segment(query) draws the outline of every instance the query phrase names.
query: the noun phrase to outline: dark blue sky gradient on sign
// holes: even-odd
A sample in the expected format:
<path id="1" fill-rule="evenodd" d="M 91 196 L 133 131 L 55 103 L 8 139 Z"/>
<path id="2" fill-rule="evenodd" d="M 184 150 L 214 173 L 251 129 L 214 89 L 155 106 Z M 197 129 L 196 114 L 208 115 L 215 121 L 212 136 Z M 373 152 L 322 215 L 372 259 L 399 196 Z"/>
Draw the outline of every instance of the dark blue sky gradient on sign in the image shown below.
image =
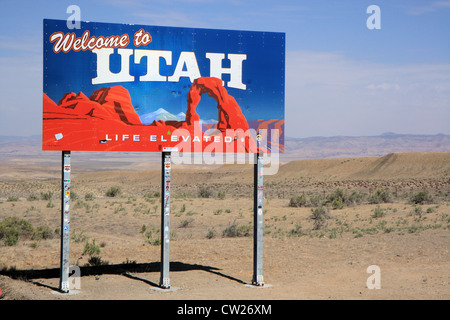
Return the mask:
<path id="1" fill-rule="evenodd" d="M 82 23 L 80 30 L 67 30 L 66 21 L 45 20 L 44 49 L 44 92 L 57 103 L 66 92 L 83 92 L 88 96 L 98 88 L 120 85 L 124 86 L 130 93 L 133 105 L 139 115 L 163 108 L 174 115 L 187 110 L 187 96 L 191 83 L 189 77 L 181 77 L 179 82 L 148 82 L 139 80 L 139 76 L 145 75 L 147 71 L 147 58 L 142 58 L 140 64 L 134 64 L 134 57 L 130 56 L 130 74 L 136 78 L 133 82 L 108 83 L 92 85 L 92 79 L 96 77 L 96 54 L 90 51 L 61 53 L 53 54 L 53 43 L 49 43 L 49 37 L 53 32 L 60 31 L 64 33 L 75 32 L 78 38 L 88 29 L 91 36 L 105 36 L 128 34 L 130 39 L 127 49 L 134 49 L 133 36 L 141 27 L 152 35 L 152 42 L 146 46 L 139 46 L 138 49 L 172 51 L 172 64 L 168 66 L 164 59 L 160 57 L 160 75 L 171 76 L 175 69 L 181 52 L 194 52 L 202 77 L 210 76 L 210 60 L 206 58 L 206 53 L 225 53 L 222 68 L 230 68 L 230 62 L 227 58 L 227 54 L 247 54 L 247 59 L 243 61 L 242 82 L 247 85 L 246 90 L 227 87 L 227 83 L 230 79 L 230 75 L 224 73 L 222 77 L 228 93 L 236 99 L 247 120 L 266 119 L 284 119 L 284 84 L 285 38 L 283 33 L 275 33 L 240 31 L 165 27 L 117 24 L 93 23 Z M 197 110 L 202 119 L 219 119 L 215 100 L 203 95 Z M 116 52 L 110 56 L 110 71 L 116 73 L 122 69 L 120 57 Z"/>

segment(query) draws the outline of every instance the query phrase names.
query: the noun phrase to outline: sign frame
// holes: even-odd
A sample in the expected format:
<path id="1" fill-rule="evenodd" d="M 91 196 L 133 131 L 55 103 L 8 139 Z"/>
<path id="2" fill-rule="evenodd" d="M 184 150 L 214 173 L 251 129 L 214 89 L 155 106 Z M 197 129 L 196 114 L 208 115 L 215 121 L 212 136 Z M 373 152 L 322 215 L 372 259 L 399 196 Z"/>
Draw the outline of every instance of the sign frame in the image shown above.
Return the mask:
<path id="1" fill-rule="evenodd" d="M 44 19 L 43 134 L 42 149 L 50 151 L 94 151 L 159 152 L 174 150 L 181 152 L 232 153 L 284 152 L 285 33 L 136 25 L 94 22 L 80 22 L 80 29 L 67 29 L 66 20 Z M 257 135 L 261 141 L 256 142 Z"/>

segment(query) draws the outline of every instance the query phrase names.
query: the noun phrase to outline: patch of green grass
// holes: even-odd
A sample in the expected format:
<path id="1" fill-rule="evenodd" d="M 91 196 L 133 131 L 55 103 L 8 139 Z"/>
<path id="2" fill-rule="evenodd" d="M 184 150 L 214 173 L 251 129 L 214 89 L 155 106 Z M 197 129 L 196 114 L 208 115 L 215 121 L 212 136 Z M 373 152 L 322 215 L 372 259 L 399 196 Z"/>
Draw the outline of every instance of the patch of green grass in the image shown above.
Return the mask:
<path id="1" fill-rule="evenodd" d="M 201 198 L 211 198 L 213 194 L 211 189 L 207 186 L 203 185 L 201 187 L 200 185 L 198 192 L 198 196 Z"/>
<path id="2" fill-rule="evenodd" d="M 301 207 L 306 206 L 307 202 L 306 196 L 303 194 L 300 195 L 296 197 L 291 197 L 289 204 L 289 207 Z"/>
<path id="3" fill-rule="evenodd" d="M 370 216 L 373 218 L 377 218 L 384 217 L 386 214 L 386 210 L 381 208 L 378 204 L 376 208 L 372 210 L 373 214 Z"/>
<path id="4" fill-rule="evenodd" d="M 160 230 L 150 225 L 149 226 L 143 225 L 141 228 L 140 233 L 142 233 L 144 237 L 144 242 L 147 243 L 151 245 L 160 245 L 161 243 L 160 234 Z"/>
<path id="5" fill-rule="evenodd" d="M 32 236 L 34 229 L 30 222 L 26 221 L 26 220 L 15 217 L 6 217 L 0 224 L 0 240 L 2 240 L 3 244 L 7 246 L 12 246 L 16 245 L 21 237 L 26 237 L 28 238 Z"/>
<path id="6" fill-rule="evenodd" d="M 96 266 L 109 265 L 109 262 L 104 260 L 99 256 L 93 255 L 94 256 L 90 256 L 90 259 L 89 257 L 87 265 L 92 266 Z"/>
<path id="7" fill-rule="evenodd" d="M 96 240 L 94 239 L 90 242 L 87 240 L 85 243 L 84 249 L 83 250 L 82 255 L 88 255 L 92 256 L 95 255 L 99 255 L 101 252 L 100 245 L 96 244 Z"/>
<path id="8" fill-rule="evenodd" d="M 106 196 L 109 197 L 115 197 L 120 195 L 121 193 L 121 188 L 117 186 L 113 186 L 109 188 L 106 192 Z"/>
<path id="9" fill-rule="evenodd" d="M 78 231 L 74 230 L 75 231 L 71 232 L 71 241 L 72 239 L 75 243 L 86 242 L 87 242 L 89 238 L 84 232 L 83 230 Z"/>
<path id="10" fill-rule="evenodd" d="M 93 201 L 95 198 L 94 194 L 91 192 L 87 192 L 89 193 L 86 193 L 84 198 L 85 198 L 86 201 Z"/>
<path id="11" fill-rule="evenodd" d="M 415 204 L 428 204 L 433 202 L 433 198 L 429 192 L 425 190 L 422 190 L 417 193 L 413 194 L 410 198 L 410 203 Z"/>
<path id="12" fill-rule="evenodd" d="M 212 228 L 208 230 L 206 237 L 207 239 L 211 239 L 217 236 L 217 233 L 215 229 L 213 228 Z"/>
<path id="13" fill-rule="evenodd" d="M 35 228 L 32 235 L 31 239 L 34 240 L 43 240 L 50 239 L 54 238 L 56 234 L 55 232 L 51 230 L 49 226 L 40 226 L 36 228 Z"/>
<path id="14" fill-rule="evenodd" d="M 251 235 L 252 227 L 251 225 L 239 225 L 235 222 L 233 222 L 233 223 L 223 230 L 222 235 L 224 237 L 244 237 L 249 236 Z"/>
<path id="15" fill-rule="evenodd" d="M 180 223 L 179 227 L 182 228 L 186 228 L 188 227 L 193 223 L 194 219 L 190 218 L 189 218 L 182 220 Z"/>
<path id="16" fill-rule="evenodd" d="M 328 213 L 328 208 L 323 206 L 322 206 L 312 209 L 311 209 L 312 213 L 312 214 L 310 218 L 314 220 L 314 223 L 313 230 L 318 230 L 322 228 L 325 224 L 326 220 L 330 218 L 329 214 Z"/>
<path id="17" fill-rule="evenodd" d="M 304 235 L 304 232 L 301 225 L 296 223 L 295 228 L 289 230 L 288 235 L 290 237 L 299 237 Z"/>
<path id="18" fill-rule="evenodd" d="M 388 203 L 392 201 L 392 198 L 390 190 L 387 188 L 379 188 L 381 189 L 377 189 L 373 194 L 369 196 L 368 203 L 371 204 Z"/>
<path id="19" fill-rule="evenodd" d="M 40 194 L 41 196 L 41 200 L 45 200 L 48 201 L 52 199 L 53 193 L 52 191 L 49 191 L 45 192 L 41 192 Z"/>
<path id="20" fill-rule="evenodd" d="M 27 201 L 34 201 L 39 200 L 39 197 L 35 194 L 31 194 L 27 197 Z"/>

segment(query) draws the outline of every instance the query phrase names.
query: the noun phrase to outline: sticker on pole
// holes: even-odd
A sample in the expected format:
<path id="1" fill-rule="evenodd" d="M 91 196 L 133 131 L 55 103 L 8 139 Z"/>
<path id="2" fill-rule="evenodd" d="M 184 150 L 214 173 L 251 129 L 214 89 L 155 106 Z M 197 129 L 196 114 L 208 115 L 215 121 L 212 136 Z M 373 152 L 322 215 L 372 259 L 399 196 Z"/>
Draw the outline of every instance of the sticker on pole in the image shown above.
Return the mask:
<path id="1" fill-rule="evenodd" d="M 43 150 L 161 152 L 165 151 L 223 153 L 284 152 L 285 33 L 262 32 L 134 25 L 91 22 L 81 22 L 79 29 L 68 29 L 66 20 L 44 20 L 43 49 Z"/>

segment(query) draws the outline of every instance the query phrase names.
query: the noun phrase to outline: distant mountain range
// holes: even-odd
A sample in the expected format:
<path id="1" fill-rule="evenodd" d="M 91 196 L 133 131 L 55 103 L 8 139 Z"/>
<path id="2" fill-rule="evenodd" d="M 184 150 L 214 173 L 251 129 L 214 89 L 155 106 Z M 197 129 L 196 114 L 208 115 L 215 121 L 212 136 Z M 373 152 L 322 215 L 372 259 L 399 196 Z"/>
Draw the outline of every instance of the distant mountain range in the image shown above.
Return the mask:
<path id="1" fill-rule="evenodd" d="M 341 158 L 346 157 L 350 158 L 384 156 L 390 153 L 407 152 L 450 152 L 450 135 L 439 134 L 435 135 L 419 135 L 405 134 L 385 133 L 378 136 L 345 136 L 323 137 L 294 138 L 288 137 L 285 138 L 285 153 L 281 155 L 281 159 L 287 161 L 299 159 Z M 0 136 L 0 158 L 5 157 L 36 156 L 41 158 L 50 154 L 41 150 L 42 138 L 39 134 L 27 137 L 7 136 Z M 132 153 L 124 153 L 128 157 L 132 156 Z M 163 111 L 160 115 L 166 116 Z"/>
<path id="2" fill-rule="evenodd" d="M 174 115 L 171 113 L 162 108 L 159 108 L 159 109 L 153 112 L 140 115 L 140 119 L 143 125 L 149 125 L 151 124 L 155 121 L 161 120 L 166 121 L 185 121 L 186 114 L 183 112 L 181 112 L 176 115 Z M 200 122 L 204 124 L 214 124 L 218 122 L 217 120 L 212 119 L 206 120 L 202 120 L 201 118 Z"/>
<path id="3" fill-rule="evenodd" d="M 432 135 L 397 134 L 390 132 L 375 136 L 339 136 L 329 137 L 285 138 L 285 153 L 281 156 L 286 159 L 313 159 L 324 158 L 365 157 L 382 156 L 390 153 L 403 152 L 450 152 L 450 135 L 439 134 Z"/>

